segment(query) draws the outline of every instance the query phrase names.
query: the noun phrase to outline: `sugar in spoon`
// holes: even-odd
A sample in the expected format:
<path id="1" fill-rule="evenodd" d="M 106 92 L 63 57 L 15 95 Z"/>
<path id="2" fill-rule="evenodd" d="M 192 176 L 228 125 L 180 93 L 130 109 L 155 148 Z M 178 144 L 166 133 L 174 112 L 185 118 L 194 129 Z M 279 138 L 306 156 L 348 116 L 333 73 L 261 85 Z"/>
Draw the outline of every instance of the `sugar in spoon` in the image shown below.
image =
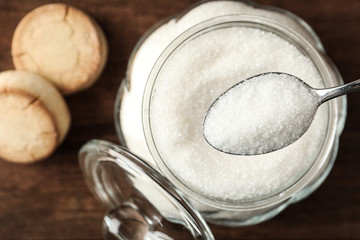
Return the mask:
<path id="1" fill-rule="evenodd" d="M 203 133 L 206 141 L 214 148 L 225 153 L 237 155 L 256 155 L 263 154 L 275 151 L 285 147 L 299 139 L 309 128 L 320 105 L 331 99 L 351 92 L 360 91 L 360 79 L 341 86 L 331 88 L 317 89 L 313 88 L 300 79 L 290 74 L 278 72 L 269 72 L 258 75 L 249 78 L 236 84 L 227 90 L 212 103 L 205 116 L 203 123 Z"/>

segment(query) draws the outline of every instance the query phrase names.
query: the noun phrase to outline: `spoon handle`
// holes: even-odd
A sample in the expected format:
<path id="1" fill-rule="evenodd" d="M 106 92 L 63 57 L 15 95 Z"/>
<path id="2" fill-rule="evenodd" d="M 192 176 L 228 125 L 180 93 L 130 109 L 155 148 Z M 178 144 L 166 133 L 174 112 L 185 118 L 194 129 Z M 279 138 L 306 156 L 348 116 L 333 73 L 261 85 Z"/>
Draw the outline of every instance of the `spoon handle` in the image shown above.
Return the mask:
<path id="1" fill-rule="evenodd" d="M 319 105 L 320 105 L 325 102 L 336 97 L 347 94 L 348 93 L 360 91 L 360 79 L 357 80 L 337 87 L 322 89 L 317 89 L 315 90 L 316 92 L 319 96 Z"/>

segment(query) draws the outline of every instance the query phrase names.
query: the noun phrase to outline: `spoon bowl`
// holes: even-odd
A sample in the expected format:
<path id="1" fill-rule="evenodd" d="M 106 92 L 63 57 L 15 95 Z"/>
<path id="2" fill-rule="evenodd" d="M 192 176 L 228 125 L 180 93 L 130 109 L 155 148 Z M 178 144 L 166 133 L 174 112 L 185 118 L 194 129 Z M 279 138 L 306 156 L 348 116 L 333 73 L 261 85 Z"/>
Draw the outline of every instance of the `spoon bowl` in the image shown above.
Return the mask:
<path id="1" fill-rule="evenodd" d="M 267 72 L 249 78 L 236 84 L 227 90 L 214 101 L 209 108 L 205 116 L 203 123 L 203 133 L 206 141 L 214 148 L 225 153 L 237 155 L 256 155 L 268 153 L 281 149 L 291 144 L 297 140 L 305 133 L 312 123 L 318 107 L 325 102 L 333 98 L 352 92 L 360 91 L 360 80 L 355 81 L 341 86 L 331 88 L 319 89 L 313 88 L 300 79 L 290 74 L 279 72 Z"/>

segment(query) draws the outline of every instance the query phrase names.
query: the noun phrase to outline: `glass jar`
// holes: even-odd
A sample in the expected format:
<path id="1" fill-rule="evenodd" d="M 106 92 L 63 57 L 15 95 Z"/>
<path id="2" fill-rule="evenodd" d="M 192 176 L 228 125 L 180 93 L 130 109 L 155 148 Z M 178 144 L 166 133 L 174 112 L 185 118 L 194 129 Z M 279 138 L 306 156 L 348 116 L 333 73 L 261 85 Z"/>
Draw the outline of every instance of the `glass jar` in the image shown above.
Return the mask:
<path id="1" fill-rule="evenodd" d="M 343 84 L 342 79 L 336 68 L 328 58 L 318 37 L 304 21 L 289 12 L 274 8 L 260 6 L 248 1 L 205 1 L 193 6 L 178 16 L 163 21 L 147 32 L 140 40 L 136 46 L 130 58 L 126 76 L 119 89 L 115 106 L 115 125 L 121 144 L 131 152 L 137 155 L 155 169 L 161 172 L 165 178 L 178 188 L 208 222 L 228 226 L 240 226 L 254 224 L 264 221 L 274 216 L 291 204 L 303 199 L 313 192 L 325 179 L 331 169 L 337 154 L 339 136 L 343 129 L 346 112 L 346 101 L 345 97 L 335 99 L 322 106 L 326 116 L 323 136 L 310 156 L 305 157 L 308 164 L 305 168 L 295 174 L 287 184 L 280 185 L 268 192 L 247 198 L 223 198 L 202 192 L 201 188 L 190 184 L 170 167 L 154 135 L 152 124 L 152 103 L 159 76 L 165 72 L 168 61 L 181 52 L 184 46 L 205 35 L 227 28 L 249 28 L 271 33 L 290 43 L 304 55 L 310 59 L 321 79 L 321 86 L 330 87 Z M 165 212 L 167 209 L 159 209 Z"/>

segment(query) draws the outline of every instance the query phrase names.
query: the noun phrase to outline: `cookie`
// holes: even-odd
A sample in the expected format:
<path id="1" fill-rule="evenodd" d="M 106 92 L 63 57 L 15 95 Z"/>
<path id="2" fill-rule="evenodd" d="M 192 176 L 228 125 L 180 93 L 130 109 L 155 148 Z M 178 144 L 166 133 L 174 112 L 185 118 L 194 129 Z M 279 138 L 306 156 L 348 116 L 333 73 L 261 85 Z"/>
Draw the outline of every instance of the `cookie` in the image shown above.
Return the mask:
<path id="1" fill-rule="evenodd" d="M 64 4 L 48 4 L 37 8 L 26 15 L 19 23 L 15 31 L 12 42 L 12 56 L 15 69 L 35 72 L 53 83 L 62 93 L 66 95 L 74 93 L 84 89 L 92 85 L 99 77 L 104 67 L 107 57 L 107 43 L 104 35 L 101 29 L 98 25 L 91 17 L 80 10 Z"/>
<path id="2" fill-rule="evenodd" d="M 11 70 L 0 73 L 0 158 L 8 161 L 20 163 L 27 163 L 39 161 L 48 157 L 64 139 L 68 131 L 70 124 L 70 114 L 67 106 L 60 92 L 49 82 L 35 73 Z"/>

